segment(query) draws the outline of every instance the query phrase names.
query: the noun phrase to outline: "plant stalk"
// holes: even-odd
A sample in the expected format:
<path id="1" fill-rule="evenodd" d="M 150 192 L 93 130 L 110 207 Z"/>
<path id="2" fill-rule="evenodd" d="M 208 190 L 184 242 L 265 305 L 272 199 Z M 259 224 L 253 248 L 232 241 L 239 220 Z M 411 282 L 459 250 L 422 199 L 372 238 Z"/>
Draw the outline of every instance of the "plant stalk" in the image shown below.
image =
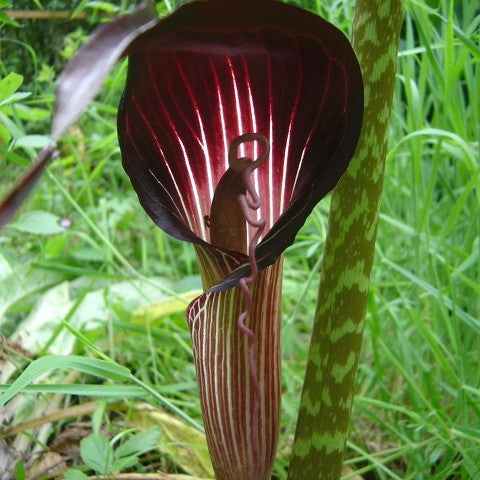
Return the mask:
<path id="1" fill-rule="evenodd" d="M 336 480 L 340 478 L 351 410 L 358 361 L 361 348 L 369 282 L 374 252 L 380 196 L 382 190 L 387 143 L 387 131 L 391 107 L 401 18 L 401 0 L 357 0 L 353 27 L 352 42 L 363 73 L 365 93 L 365 105 L 363 127 L 355 155 L 333 193 L 314 323 L 292 455 L 287 480 Z"/>

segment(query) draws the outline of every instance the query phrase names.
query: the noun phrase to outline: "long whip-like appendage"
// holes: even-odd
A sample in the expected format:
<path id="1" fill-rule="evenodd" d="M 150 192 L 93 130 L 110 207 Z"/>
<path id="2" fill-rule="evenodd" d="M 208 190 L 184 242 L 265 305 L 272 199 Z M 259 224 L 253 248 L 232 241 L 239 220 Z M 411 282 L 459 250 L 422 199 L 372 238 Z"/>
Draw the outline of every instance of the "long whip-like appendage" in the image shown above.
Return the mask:
<path id="1" fill-rule="evenodd" d="M 251 312 L 253 299 L 249 286 L 256 278 L 258 274 L 258 269 L 255 254 L 256 247 L 264 230 L 266 221 L 262 218 L 258 219 L 253 217 L 252 210 L 258 210 L 261 206 L 261 201 L 250 178 L 254 170 L 269 156 L 269 142 L 263 135 L 252 133 L 235 138 L 230 145 L 229 156 L 229 162 L 231 167 L 237 170 L 242 170 L 242 178 L 246 193 L 239 194 L 238 199 L 246 223 L 257 230 L 248 244 L 248 255 L 251 271 L 249 277 L 242 277 L 238 283 L 245 296 L 245 307 L 237 320 L 237 325 L 241 332 L 247 336 L 249 341 L 249 374 L 254 396 L 254 401 L 250 415 L 250 439 L 253 459 L 253 479 L 259 479 L 259 440 L 258 435 L 260 407 L 260 387 L 258 379 L 255 357 L 256 349 L 256 338 L 254 332 L 245 325 L 245 321 Z M 237 151 L 239 145 L 248 141 L 256 141 L 261 143 L 263 150 L 259 158 L 254 161 L 248 157 L 238 158 Z"/>

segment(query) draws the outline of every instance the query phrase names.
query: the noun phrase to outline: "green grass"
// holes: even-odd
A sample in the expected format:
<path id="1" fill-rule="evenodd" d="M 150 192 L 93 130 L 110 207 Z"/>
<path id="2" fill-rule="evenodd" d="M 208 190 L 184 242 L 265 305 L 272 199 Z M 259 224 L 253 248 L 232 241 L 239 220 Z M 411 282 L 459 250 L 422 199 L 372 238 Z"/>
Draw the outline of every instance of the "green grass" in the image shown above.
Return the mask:
<path id="1" fill-rule="evenodd" d="M 363 349 L 346 458 L 350 469 L 366 479 L 480 479 L 480 145 L 480 10 L 475 0 L 426 2 L 407 0 L 399 54 L 385 179 Z M 14 342 L 14 331 L 23 331 L 22 345 L 35 354 L 55 353 L 97 356 L 90 344 L 130 371 L 139 382 L 149 385 L 194 421 L 200 420 L 188 332 L 181 307 L 152 322 L 132 321 L 132 313 L 137 307 L 199 287 L 200 283 L 192 247 L 172 240 L 156 229 L 140 208 L 121 166 L 115 130 L 116 107 L 123 83 L 125 65 L 120 63 L 106 82 L 101 94 L 61 143 L 61 153 L 11 225 L 0 232 L 0 333 Z M 282 348 L 284 394 L 282 404 L 282 430 L 275 474 L 284 479 L 295 422 L 318 283 L 320 257 L 325 236 L 328 198 L 319 205 L 285 255 Z M 26 119 L 20 107 L 52 109 L 52 96 L 41 94 L 21 100 L 8 112 L 10 134 L 16 137 L 47 132 L 44 121 L 35 109 Z M 4 192 L 33 156 L 34 148 L 12 148 L 8 140 L 2 144 L 0 192 Z M 40 210 L 71 220 L 73 225 L 56 234 L 30 233 L 32 226 L 21 221 L 24 213 Z M 319 8 L 327 18 L 349 31 L 354 2 L 303 2 L 311 10 Z M 32 359 L 15 344 L 3 342 L 7 360 L 0 376 L 0 383 L 10 383 Z M 93 392 L 99 381 L 84 375 L 77 377 L 78 394 Z M 40 413 L 26 394 L 17 420 Z M 162 453 L 154 458 L 162 468 L 175 472 L 175 460 Z M 59 389 L 63 407 L 80 402 L 70 389 Z M 53 370 L 43 382 L 57 385 L 63 382 L 68 372 Z M 104 381 L 98 395 L 120 395 L 111 382 Z M 160 408 L 160 400 L 149 396 L 124 400 L 130 407 L 145 399 Z M 65 329 L 62 319 L 86 336 L 85 340 Z M 103 418 L 114 432 L 123 428 L 105 414 Z M 51 85 L 35 85 L 35 91 L 51 92 Z M 24 442 L 21 452 L 28 452 L 32 444 Z M 50 431 L 37 438 L 47 443 Z M 128 381 L 114 383 L 139 387 Z M 1 71 L 9 72 L 7 60 Z"/>

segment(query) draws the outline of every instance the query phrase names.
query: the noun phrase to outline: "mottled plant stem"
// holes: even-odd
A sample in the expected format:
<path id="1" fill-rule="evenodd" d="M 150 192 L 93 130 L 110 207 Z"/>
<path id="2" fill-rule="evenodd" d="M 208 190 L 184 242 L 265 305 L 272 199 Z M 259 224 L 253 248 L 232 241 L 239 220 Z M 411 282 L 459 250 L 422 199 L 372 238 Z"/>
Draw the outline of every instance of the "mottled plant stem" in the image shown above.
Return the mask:
<path id="1" fill-rule="evenodd" d="M 390 113 L 401 16 L 401 0 L 357 0 L 353 30 L 353 45 L 363 72 L 365 91 L 365 108 L 362 132 L 355 155 L 347 171 L 338 184 L 333 194 L 316 311 L 307 367 L 288 478 L 290 480 L 335 480 L 340 478 L 359 355 L 362 342 L 364 318 L 375 243 L 379 203 L 382 188 L 387 141 L 387 130 Z"/>

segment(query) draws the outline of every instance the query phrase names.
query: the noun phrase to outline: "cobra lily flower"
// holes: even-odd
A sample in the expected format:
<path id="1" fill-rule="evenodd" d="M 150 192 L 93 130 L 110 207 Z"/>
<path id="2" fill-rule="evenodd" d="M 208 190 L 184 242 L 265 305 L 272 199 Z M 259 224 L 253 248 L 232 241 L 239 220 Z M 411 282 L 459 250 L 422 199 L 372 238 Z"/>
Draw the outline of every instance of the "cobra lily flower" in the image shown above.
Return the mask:
<path id="1" fill-rule="evenodd" d="M 160 228 L 177 238 L 194 243 L 206 293 L 191 303 L 187 310 L 207 439 L 217 479 L 270 479 L 277 437 L 280 395 L 279 378 L 279 325 L 281 282 L 281 253 L 289 245 L 315 204 L 335 185 L 352 156 L 360 128 L 363 97 L 360 72 L 349 42 L 338 30 L 315 15 L 273 0 L 207 0 L 188 4 L 135 40 L 130 47 L 127 84 L 119 112 L 118 130 L 124 166 L 145 210 Z M 247 195 L 256 209 L 249 213 L 239 200 Z M 258 228 L 264 228 L 263 239 L 256 246 Z"/>
<path id="2" fill-rule="evenodd" d="M 280 399 L 280 362 L 279 345 L 282 254 L 319 200 L 335 186 L 353 154 L 361 127 L 363 96 L 361 73 L 351 46 L 340 31 L 316 15 L 275 0 L 203 0 L 187 3 L 169 16 L 136 33 L 126 47 L 116 48 L 129 57 L 127 81 L 118 116 L 118 131 L 123 164 L 143 207 L 158 227 L 174 237 L 194 244 L 205 293 L 188 305 L 187 318 L 191 333 L 200 399 L 208 443 L 217 480 L 265 480 L 270 478 L 278 434 Z M 86 70 L 85 53 L 72 71 Z"/>

